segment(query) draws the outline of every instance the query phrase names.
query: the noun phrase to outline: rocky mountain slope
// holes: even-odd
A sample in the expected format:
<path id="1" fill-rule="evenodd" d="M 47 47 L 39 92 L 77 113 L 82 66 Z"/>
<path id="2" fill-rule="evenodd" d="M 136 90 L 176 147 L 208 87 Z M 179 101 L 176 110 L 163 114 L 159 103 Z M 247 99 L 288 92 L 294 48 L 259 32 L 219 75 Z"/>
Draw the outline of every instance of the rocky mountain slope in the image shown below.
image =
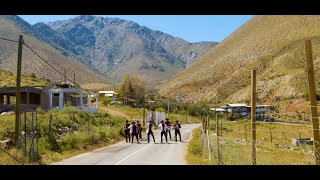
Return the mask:
<path id="1" fill-rule="evenodd" d="M 125 74 L 133 74 L 143 79 L 147 86 L 151 87 L 155 87 L 159 84 L 171 78 L 179 72 L 183 70 L 194 62 L 210 49 L 218 43 L 212 42 L 206 42 L 190 43 L 180 38 L 175 37 L 159 31 L 155 31 L 131 21 L 124 20 L 116 18 L 107 18 L 92 16 L 78 16 L 68 20 L 46 23 L 36 23 L 33 28 L 63 48 L 89 66 L 117 82 L 119 82 Z"/>
<path id="2" fill-rule="evenodd" d="M 292 103 L 296 102 L 304 103 L 303 99 L 308 89 L 306 69 L 305 51 L 304 44 L 305 39 L 312 39 L 313 47 L 314 62 L 316 70 L 317 87 L 320 87 L 319 59 L 320 47 L 320 16 L 275 16 L 255 16 L 225 39 L 196 62 L 192 66 L 181 73 L 174 79 L 161 85 L 160 94 L 185 101 L 194 102 L 205 100 L 210 101 L 233 102 L 249 102 L 250 96 L 250 78 L 252 69 L 257 69 L 257 75 L 258 103 L 269 103 L 273 104 L 279 101 L 286 100 Z"/>

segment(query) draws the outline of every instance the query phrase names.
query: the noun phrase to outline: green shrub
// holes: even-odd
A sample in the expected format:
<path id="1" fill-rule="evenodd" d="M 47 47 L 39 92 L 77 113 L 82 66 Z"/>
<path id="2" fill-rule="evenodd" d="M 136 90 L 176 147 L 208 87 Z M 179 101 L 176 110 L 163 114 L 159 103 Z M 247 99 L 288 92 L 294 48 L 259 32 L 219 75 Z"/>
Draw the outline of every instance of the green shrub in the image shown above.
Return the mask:
<path id="1" fill-rule="evenodd" d="M 202 156 L 203 151 L 202 146 L 202 133 L 201 128 L 198 128 L 193 131 L 192 138 L 189 144 L 188 148 L 188 152 L 199 157 Z"/>
<path id="2" fill-rule="evenodd" d="M 66 135 L 63 140 L 62 143 L 62 149 L 64 150 L 68 150 L 79 149 L 80 147 L 80 139 L 78 135 L 73 133 Z"/>

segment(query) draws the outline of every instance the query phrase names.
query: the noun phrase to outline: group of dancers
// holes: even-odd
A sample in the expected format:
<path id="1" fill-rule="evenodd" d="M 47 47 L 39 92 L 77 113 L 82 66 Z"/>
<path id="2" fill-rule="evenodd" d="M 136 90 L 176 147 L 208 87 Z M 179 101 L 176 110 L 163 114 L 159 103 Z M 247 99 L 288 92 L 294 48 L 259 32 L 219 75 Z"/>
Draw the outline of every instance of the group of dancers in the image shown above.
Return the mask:
<path id="1" fill-rule="evenodd" d="M 167 135 L 169 134 L 170 139 L 171 141 L 171 127 L 173 127 L 173 128 L 175 132 L 175 142 L 177 142 L 177 135 L 179 135 L 180 142 L 182 142 L 181 139 L 181 135 L 180 131 L 181 127 L 178 120 L 174 125 L 171 125 L 169 118 L 166 118 L 166 121 L 161 120 L 161 122 L 158 127 L 160 131 L 161 139 L 161 143 L 163 143 L 163 136 L 165 136 L 166 143 L 168 143 L 168 139 Z M 126 123 L 124 127 L 123 126 L 126 138 L 126 142 L 130 142 L 130 135 L 131 137 L 131 142 L 132 144 L 135 136 L 138 144 L 139 142 L 140 144 L 139 140 L 142 140 L 142 126 L 139 121 L 135 122 L 133 122 L 130 124 L 129 125 L 128 120 L 126 120 Z M 152 137 L 155 144 L 155 140 L 153 130 L 155 124 L 152 120 L 147 123 L 146 131 L 148 144 L 150 141 L 150 134 Z"/>

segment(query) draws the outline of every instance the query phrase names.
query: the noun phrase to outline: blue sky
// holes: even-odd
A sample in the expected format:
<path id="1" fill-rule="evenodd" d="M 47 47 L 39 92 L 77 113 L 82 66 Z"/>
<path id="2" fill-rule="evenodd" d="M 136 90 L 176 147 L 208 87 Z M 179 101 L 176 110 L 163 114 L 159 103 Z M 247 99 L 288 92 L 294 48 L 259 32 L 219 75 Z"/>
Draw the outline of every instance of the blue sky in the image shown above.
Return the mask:
<path id="1" fill-rule="evenodd" d="M 158 30 L 167 33 L 176 37 L 179 37 L 190 42 L 209 41 L 213 41 L 220 42 L 252 17 L 252 15 L 97 15 L 104 17 L 115 17 L 123 19 L 130 20 L 154 30 Z M 60 20 L 64 20 L 75 17 L 77 15 L 21 15 L 19 16 L 29 23 L 34 24 L 38 22 L 50 22 Z"/>

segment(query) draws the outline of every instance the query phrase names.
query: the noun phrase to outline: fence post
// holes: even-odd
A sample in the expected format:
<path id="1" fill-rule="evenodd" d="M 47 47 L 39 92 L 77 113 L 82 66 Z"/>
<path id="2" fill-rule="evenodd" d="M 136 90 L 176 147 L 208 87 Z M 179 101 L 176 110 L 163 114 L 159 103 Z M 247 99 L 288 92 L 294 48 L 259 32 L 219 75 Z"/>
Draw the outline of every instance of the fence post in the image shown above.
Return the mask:
<path id="1" fill-rule="evenodd" d="M 244 124 L 244 128 L 245 140 L 247 140 L 247 133 L 246 128 L 246 124 Z"/>
<path id="2" fill-rule="evenodd" d="M 52 118 L 52 114 L 50 114 L 49 121 L 49 131 L 48 132 L 49 136 L 51 136 L 51 132 Z"/>
<path id="3" fill-rule="evenodd" d="M 39 135 L 38 128 L 38 121 L 37 110 L 36 113 L 36 160 L 38 160 L 38 152 L 39 154 L 38 149 L 38 139 Z"/>
<path id="4" fill-rule="evenodd" d="M 111 129 L 112 124 L 111 115 L 109 120 L 110 120 L 109 126 L 110 124 L 110 131 Z"/>
<path id="5" fill-rule="evenodd" d="M 220 135 L 222 138 L 223 134 L 223 130 L 222 125 L 223 127 L 222 121 L 220 121 Z"/>
<path id="6" fill-rule="evenodd" d="M 207 134 L 207 140 L 208 152 L 209 160 L 211 163 L 211 151 L 210 147 L 209 134 L 209 122 L 210 118 L 209 120 L 210 116 L 208 114 L 207 117 L 208 120 L 207 123 L 208 126 L 206 136 Z"/>
<path id="7" fill-rule="evenodd" d="M 19 128 L 20 110 L 20 105 L 21 97 L 20 89 L 21 77 L 21 68 L 22 54 L 23 40 L 23 36 L 19 34 L 18 54 L 17 65 L 17 71 L 16 88 L 16 97 L 15 122 L 15 133 L 14 142 L 16 146 L 19 138 Z"/>
<path id="8" fill-rule="evenodd" d="M 220 166 L 221 162 L 220 155 L 220 151 L 219 136 L 219 129 L 218 118 L 218 114 L 216 111 L 216 129 L 217 135 L 216 136 L 217 140 L 216 138 L 217 144 L 217 153 L 218 163 Z"/>
<path id="9" fill-rule="evenodd" d="M 100 124 L 99 122 L 100 126 L 100 134 L 101 136 L 101 131 L 102 121 L 102 117 L 100 115 Z"/>
<path id="10" fill-rule="evenodd" d="M 271 144 L 272 146 L 272 137 L 273 139 L 272 135 L 272 131 L 270 126 L 269 130 L 270 134 L 270 138 Z"/>
<path id="11" fill-rule="evenodd" d="M 32 137 L 30 151 L 31 149 L 31 160 L 34 161 L 34 113 L 32 110 Z"/>
<path id="12" fill-rule="evenodd" d="M 88 134 L 90 134 L 90 117 L 88 120 Z"/>
<path id="13" fill-rule="evenodd" d="M 72 122 L 70 130 L 71 132 L 74 126 L 74 113 L 72 113 Z"/>
<path id="14" fill-rule="evenodd" d="M 26 158 L 27 156 L 27 146 L 26 148 L 27 144 L 27 122 L 26 111 L 24 114 L 24 118 L 25 122 L 24 123 L 25 126 L 24 131 L 25 129 L 24 138 L 25 141 L 24 146 L 24 154 Z"/>
<path id="15" fill-rule="evenodd" d="M 301 133 L 302 132 L 298 131 L 299 138 L 301 141 Z"/>
<path id="16" fill-rule="evenodd" d="M 256 165 L 256 126 L 255 122 L 256 116 L 256 70 L 252 70 L 251 79 L 251 123 L 252 147 L 252 164 L 255 165 Z"/>

